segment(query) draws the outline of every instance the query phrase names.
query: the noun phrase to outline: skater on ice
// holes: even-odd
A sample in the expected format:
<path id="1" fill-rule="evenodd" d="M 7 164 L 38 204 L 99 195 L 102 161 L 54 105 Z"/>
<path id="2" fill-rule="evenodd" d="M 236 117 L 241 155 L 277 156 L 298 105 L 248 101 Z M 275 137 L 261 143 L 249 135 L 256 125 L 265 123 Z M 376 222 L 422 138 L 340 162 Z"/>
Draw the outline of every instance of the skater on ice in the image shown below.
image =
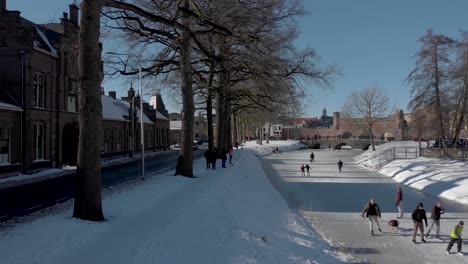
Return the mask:
<path id="1" fill-rule="evenodd" d="M 462 255 L 463 255 L 462 251 L 462 234 L 464 223 L 463 221 L 460 221 L 453 229 L 450 236 L 450 241 L 446 249 L 448 254 L 450 254 L 450 251 L 454 243 L 457 242 L 457 254 Z"/>
<path id="2" fill-rule="evenodd" d="M 413 236 L 413 240 L 412 238 L 413 243 L 416 243 L 416 237 L 418 230 L 419 229 L 421 233 L 421 241 L 425 243 L 426 242 L 424 238 L 424 232 L 423 219 L 425 223 L 426 228 L 427 226 L 427 220 L 426 213 L 423 207 L 423 203 L 420 202 L 417 207 L 413 212 L 412 214 L 412 218 L 414 225 Z"/>
<path id="3" fill-rule="evenodd" d="M 445 213 L 445 211 L 442 207 L 441 203 L 439 202 L 437 202 L 435 206 L 433 208 L 431 212 L 431 224 L 426 234 L 426 239 L 430 238 L 429 237 L 429 235 L 435 223 L 436 227 L 436 238 L 439 238 L 440 225 L 440 221 L 441 215 Z"/>
<path id="4" fill-rule="evenodd" d="M 374 235 L 373 222 L 375 222 L 377 226 L 379 231 L 382 232 L 378 219 L 379 218 L 381 218 L 381 212 L 379 207 L 377 203 L 375 203 L 374 199 L 370 199 L 370 202 L 366 204 L 362 213 L 363 218 L 367 217 L 369 222 L 369 227 L 372 236 Z"/>

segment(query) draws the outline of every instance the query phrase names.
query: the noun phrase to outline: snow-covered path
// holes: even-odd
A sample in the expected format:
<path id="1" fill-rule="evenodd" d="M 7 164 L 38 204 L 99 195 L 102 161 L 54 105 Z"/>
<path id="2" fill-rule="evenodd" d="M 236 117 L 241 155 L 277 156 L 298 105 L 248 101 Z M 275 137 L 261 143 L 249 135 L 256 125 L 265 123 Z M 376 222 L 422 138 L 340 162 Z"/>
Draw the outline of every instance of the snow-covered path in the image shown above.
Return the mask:
<path id="1" fill-rule="evenodd" d="M 107 221 L 103 223 L 91 223 L 71 218 L 71 206 L 47 216 L 28 220 L 14 227 L 3 228 L 0 232 L 0 263 L 139 263 L 266 263 L 339 263 L 330 253 L 331 248 L 307 223 L 303 218 L 290 208 L 281 196 L 270 184 L 257 157 L 248 150 L 238 150 L 235 155 L 234 165 L 225 169 L 211 170 L 205 170 L 204 159 L 195 162 L 195 172 L 197 179 L 174 177 L 169 174 L 151 178 L 145 181 L 117 187 L 110 191 L 106 191 L 103 205 Z"/>
<path id="2" fill-rule="evenodd" d="M 263 164 L 273 183 L 294 208 L 297 208 L 316 230 L 330 242 L 336 250 L 346 253 L 352 253 L 355 257 L 354 261 L 369 263 L 468 263 L 468 256 L 445 255 L 450 229 L 460 220 L 468 220 L 468 210 L 467 206 L 425 194 L 411 188 L 403 187 L 405 215 L 401 225 L 403 229 L 398 232 L 390 232 L 387 228 L 388 220 L 396 218 L 395 195 L 398 184 L 390 178 L 375 172 L 369 171 L 355 164 L 353 157 L 363 152 L 354 150 L 330 151 L 328 150 L 305 150 L 272 155 L 265 158 Z M 437 199 L 441 201 L 447 212 L 441 221 L 441 234 L 442 240 L 432 238 L 425 244 L 414 245 L 411 241 L 413 227 L 410 218 L 410 213 L 419 202 L 423 202 L 428 216 Z M 384 233 L 376 232 L 376 236 L 371 237 L 367 222 L 360 215 L 365 204 L 371 198 L 375 198 L 383 212 L 381 223 Z M 308 162 L 311 151 L 315 152 L 315 161 L 312 165 L 311 176 L 301 177 L 300 166 Z M 340 158 L 344 163 L 343 173 L 338 172 L 337 163 Z M 463 250 L 468 251 L 468 246 L 465 240 Z M 416 241 L 421 241 L 419 236 Z"/>

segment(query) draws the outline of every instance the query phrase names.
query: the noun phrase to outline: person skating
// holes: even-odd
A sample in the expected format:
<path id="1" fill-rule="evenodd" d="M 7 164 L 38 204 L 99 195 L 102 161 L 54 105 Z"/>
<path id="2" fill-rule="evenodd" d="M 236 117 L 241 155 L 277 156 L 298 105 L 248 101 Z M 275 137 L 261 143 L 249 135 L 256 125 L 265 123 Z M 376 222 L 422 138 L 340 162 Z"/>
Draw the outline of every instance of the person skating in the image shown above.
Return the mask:
<path id="1" fill-rule="evenodd" d="M 313 162 L 314 162 L 314 155 L 313 151 L 310 155 L 310 161 Z"/>
<path id="2" fill-rule="evenodd" d="M 425 225 L 427 228 L 427 220 L 426 213 L 423 207 L 423 203 L 419 203 L 417 207 L 412 213 L 412 218 L 414 225 L 413 238 L 412 242 L 416 243 L 416 237 L 418 229 L 420 230 L 421 234 L 421 240 L 422 242 L 426 242 L 424 238 L 424 228 L 423 223 L 422 223 L 424 219 Z"/>
<path id="3" fill-rule="evenodd" d="M 454 243 L 457 242 L 457 254 L 462 255 L 463 255 L 462 251 L 462 234 L 464 223 L 463 221 L 460 221 L 453 229 L 450 236 L 450 241 L 448 245 L 446 250 L 449 255 L 450 253 L 450 251 Z"/>
<path id="4" fill-rule="evenodd" d="M 396 195 L 396 206 L 398 210 L 399 214 L 397 217 L 398 219 L 402 219 L 403 217 L 403 203 L 402 205 L 403 195 L 402 188 L 400 187 L 399 186 Z"/>
<path id="5" fill-rule="evenodd" d="M 301 176 L 305 176 L 305 168 L 304 163 L 301 167 L 301 172 L 302 172 Z"/>
<path id="6" fill-rule="evenodd" d="M 340 159 L 338 162 L 338 167 L 340 173 L 342 171 L 343 163 Z"/>
<path id="7" fill-rule="evenodd" d="M 307 172 L 307 176 L 310 176 L 310 170 L 311 168 L 308 163 L 305 167 Z"/>
<path id="8" fill-rule="evenodd" d="M 440 224 L 441 213 L 442 214 L 446 213 L 445 212 L 440 202 L 437 202 L 435 206 L 433 208 L 431 212 L 431 224 L 426 234 L 426 238 L 428 238 L 431 231 L 435 223 L 436 227 L 436 238 L 439 238 Z"/>
<path id="9" fill-rule="evenodd" d="M 377 203 L 375 203 L 374 199 L 370 199 L 370 202 L 366 204 L 362 213 L 363 218 L 367 217 L 369 222 L 369 226 L 371 233 L 372 237 L 374 235 L 373 226 L 373 222 L 375 222 L 377 226 L 379 231 L 382 232 L 381 228 L 378 221 L 378 218 L 381 218 L 381 212 L 379 207 Z"/>

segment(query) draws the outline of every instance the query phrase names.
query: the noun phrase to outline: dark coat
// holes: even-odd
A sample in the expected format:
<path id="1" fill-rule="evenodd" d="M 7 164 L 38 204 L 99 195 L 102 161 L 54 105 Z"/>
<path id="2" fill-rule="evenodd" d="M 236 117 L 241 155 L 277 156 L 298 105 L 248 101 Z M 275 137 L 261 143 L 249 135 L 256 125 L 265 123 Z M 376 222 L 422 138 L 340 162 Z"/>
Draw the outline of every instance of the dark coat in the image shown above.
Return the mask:
<path id="1" fill-rule="evenodd" d="M 364 207 L 363 213 L 362 211 L 362 216 L 368 217 L 370 215 L 374 215 L 380 217 L 381 217 L 381 212 L 379 207 L 377 203 L 374 203 L 372 206 L 370 202 Z"/>
<path id="2" fill-rule="evenodd" d="M 418 223 L 422 223 L 423 219 L 425 222 L 426 227 L 427 225 L 427 220 L 426 213 L 424 209 L 417 208 L 413 211 L 412 215 L 412 219 L 413 221 Z"/>
<path id="3" fill-rule="evenodd" d="M 431 214 L 431 218 L 435 220 L 440 220 L 441 216 L 441 214 L 445 213 L 443 208 L 441 207 L 437 207 L 439 206 L 435 205 L 432 210 Z"/>

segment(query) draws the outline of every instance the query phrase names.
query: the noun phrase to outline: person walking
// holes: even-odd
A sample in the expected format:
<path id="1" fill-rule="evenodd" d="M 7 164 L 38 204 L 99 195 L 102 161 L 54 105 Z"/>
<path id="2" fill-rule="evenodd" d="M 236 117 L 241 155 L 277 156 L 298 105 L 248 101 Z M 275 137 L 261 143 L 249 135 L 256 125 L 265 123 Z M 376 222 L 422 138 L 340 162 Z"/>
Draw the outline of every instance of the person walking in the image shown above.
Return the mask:
<path id="1" fill-rule="evenodd" d="M 231 146 L 231 149 L 229 151 L 229 159 L 231 165 L 232 163 L 232 158 L 234 154 L 234 150 Z"/>
<path id="2" fill-rule="evenodd" d="M 463 221 L 459 221 L 458 225 L 455 226 L 452 231 L 450 237 L 450 241 L 448 245 L 446 250 L 448 255 L 449 253 L 450 255 L 450 251 L 454 243 L 457 242 L 457 254 L 462 255 L 463 255 L 462 251 L 462 234 L 464 223 Z"/>
<path id="3" fill-rule="evenodd" d="M 426 228 L 427 226 L 427 220 L 426 213 L 423 207 L 423 204 L 420 202 L 417 207 L 412 213 L 412 219 L 414 224 L 413 237 L 412 242 L 416 244 L 416 237 L 418 229 L 420 230 L 421 234 L 421 241 L 425 243 L 426 242 L 424 238 L 424 227 L 422 222 L 424 219 Z"/>
<path id="4" fill-rule="evenodd" d="M 206 160 L 206 163 L 207 169 L 210 169 L 211 162 L 210 157 L 211 153 L 210 155 L 210 150 L 206 150 L 204 153 L 204 156 Z"/>
<path id="5" fill-rule="evenodd" d="M 343 163 L 340 159 L 338 162 L 338 167 L 340 173 L 342 171 Z"/>
<path id="6" fill-rule="evenodd" d="M 302 172 L 301 176 L 305 176 L 305 168 L 304 163 L 301 167 L 301 172 Z"/>
<path id="7" fill-rule="evenodd" d="M 372 236 L 374 236 L 373 222 L 375 222 L 377 226 L 379 231 L 382 232 L 381 228 L 378 221 L 378 218 L 381 218 L 381 212 L 379 207 L 377 203 L 375 203 L 374 199 L 370 199 L 370 202 L 366 204 L 362 213 L 363 218 L 367 217 L 369 222 L 369 226 L 371 233 Z"/>
<path id="8" fill-rule="evenodd" d="M 225 164 L 226 166 L 227 155 L 227 151 L 224 149 L 222 150 L 220 155 L 221 155 L 222 164 L 222 168 L 226 168 Z"/>
<path id="9" fill-rule="evenodd" d="M 308 163 L 305 167 L 307 172 L 307 176 L 310 176 L 310 170 L 311 168 Z"/>
<path id="10" fill-rule="evenodd" d="M 310 161 L 313 162 L 314 162 L 314 155 L 313 151 L 310 155 Z"/>
<path id="11" fill-rule="evenodd" d="M 435 206 L 433 208 L 431 212 L 431 224 L 426 234 L 426 239 L 430 238 L 429 237 L 429 235 L 435 223 L 436 227 L 436 238 L 439 238 L 440 224 L 441 213 L 442 214 L 446 213 L 445 212 L 440 202 L 437 202 Z"/>
<path id="12" fill-rule="evenodd" d="M 216 164 L 218 156 L 216 148 L 213 148 L 210 152 L 210 157 L 211 167 L 214 171 L 216 168 Z"/>
<path id="13" fill-rule="evenodd" d="M 403 217 L 403 204 L 402 206 L 403 195 L 402 188 L 400 187 L 398 187 L 396 195 L 396 206 L 398 210 L 399 214 L 397 217 L 398 219 L 402 219 Z"/>

